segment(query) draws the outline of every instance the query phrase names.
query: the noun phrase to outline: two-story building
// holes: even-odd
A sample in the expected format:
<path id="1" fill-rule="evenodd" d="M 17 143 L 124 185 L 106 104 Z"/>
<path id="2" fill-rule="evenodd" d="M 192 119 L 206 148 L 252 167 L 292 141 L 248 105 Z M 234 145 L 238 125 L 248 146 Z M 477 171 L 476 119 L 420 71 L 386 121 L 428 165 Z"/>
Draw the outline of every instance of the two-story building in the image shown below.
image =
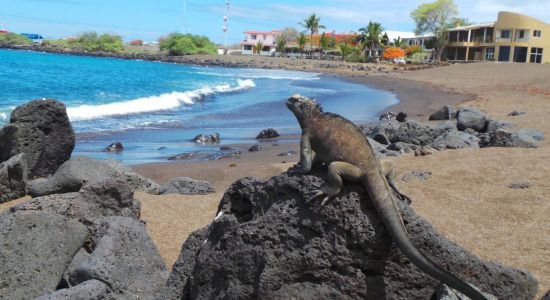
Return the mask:
<path id="1" fill-rule="evenodd" d="M 242 54 L 250 55 L 259 53 L 261 55 L 267 55 L 269 56 L 275 53 L 276 49 L 276 38 L 280 35 L 281 31 L 274 30 L 270 31 L 244 31 L 245 37 L 241 44 L 241 50 Z M 255 49 L 259 43 L 262 45 L 262 49 Z"/>
<path id="2" fill-rule="evenodd" d="M 541 21 L 528 16 L 510 12 L 499 12 L 496 22 L 483 23 L 453 28 L 448 30 L 448 38 L 447 43 L 442 57 L 452 61 L 488 61 L 534 63 L 550 63 L 550 25 Z"/>

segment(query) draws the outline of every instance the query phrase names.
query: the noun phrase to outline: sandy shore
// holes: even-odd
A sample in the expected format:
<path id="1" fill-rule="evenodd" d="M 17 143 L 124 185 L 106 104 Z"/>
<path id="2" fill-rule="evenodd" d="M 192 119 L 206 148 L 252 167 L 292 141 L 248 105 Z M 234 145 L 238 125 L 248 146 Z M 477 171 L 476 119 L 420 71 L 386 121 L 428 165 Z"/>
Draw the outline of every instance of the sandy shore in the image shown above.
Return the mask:
<path id="1" fill-rule="evenodd" d="M 397 181 L 402 189 L 412 197 L 414 209 L 448 237 L 481 257 L 531 271 L 540 281 L 539 296 L 550 288 L 550 224 L 547 220 L 550 213 L 550 153 L 548 142 L 536 149 L 493 148 L 443 151 L 427 157 L 404 156 L 392 159 L 396 166 L 398 178 L 414 170 L 433 172 L 427 181 Z M 367 77 L 357 73 L 349 79 L 398 93 L 401 102 L 390 110 L 407 112 L 411 118 L 426 120 L 430 113 L 445 104 L 473 105 L 483 110 L 493 117 L 513 122 L 519 126 L 539 128 L 549 135 L 550 129 L 550 66 L 545 65 L 480 63 L 480 64 L 457 65 L 388 75 L 381 77 Z M 275 155 L 281 152 L 299 149 L 297 144 L 281 144 L 275 147 L 268 144 L 265 151 L 244 154 L 240 160 L 224 160 L 202 163 L 174 163 L 134 166 L 137 172 L 160 182 L 176 176 L 188 176 L 213 182 L 218 193 L 205 196 L 153 196 L 142 193 L 137 194 L 143 205 L 143 219 L 148 222 L 148 229 L 169 266 L 175 261 L 182 243 L 190 232 L 208 224 L 214 216 L 224 190 L 237 179 L 246 176 L 268 178 L 284 171 L 298 160 L 297 156 L 281 158 Z M 507 188 L 508 183 L 530 181 L 530 189 L 514 190 Z M 506 116 L 512 110 L 525 111 L 526 115 L 515 117 Z"/>

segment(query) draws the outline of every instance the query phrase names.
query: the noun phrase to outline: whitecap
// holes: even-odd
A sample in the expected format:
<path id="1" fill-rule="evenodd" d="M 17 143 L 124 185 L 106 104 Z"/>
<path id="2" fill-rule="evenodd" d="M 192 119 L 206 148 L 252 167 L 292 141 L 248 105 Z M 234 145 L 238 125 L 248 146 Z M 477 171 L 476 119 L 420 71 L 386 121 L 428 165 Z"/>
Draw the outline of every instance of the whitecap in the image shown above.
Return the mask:
<path id="1" fill-rule="evenodd" d="M 70 120 L 73 121 L 90 120 L 104 117 L 135 114 L 166 110 L 175 109 L 184 105 L 193 105 L 197 101 L 209 96 L 218 94 L 238 92 L 255 87 L 255 83 L 251 80 L 237 80 L 237 85 L 233 86 L 226 84 L 210 87 L 205 87 L 195 90 L 183 92 L 176 92 L 166 93 L 159 95 L 112 103 L 99 105 L 83 105 L 76 107 L 70 107 L 66 109 Z"/>

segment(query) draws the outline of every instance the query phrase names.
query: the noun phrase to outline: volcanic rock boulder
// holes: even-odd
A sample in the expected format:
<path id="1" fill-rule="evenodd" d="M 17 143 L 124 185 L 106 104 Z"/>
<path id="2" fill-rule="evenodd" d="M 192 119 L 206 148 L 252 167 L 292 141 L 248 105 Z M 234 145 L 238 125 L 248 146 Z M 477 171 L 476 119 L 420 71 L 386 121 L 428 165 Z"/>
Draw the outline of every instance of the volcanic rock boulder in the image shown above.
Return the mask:
<path id="1" fill-rule="evenodd" d="M 478 108 L 469 107 L 467 108 L 463 108 L 458 111 L 457 116 L 457 126 L 458 130 L 465 131 L 468 127 L 478 132 L 483 132 L 487 119 L 486 114 L 477 109 Z"/>
<path id="2" fill-rule="evenodd" d="M 125 181 L 126 184 L 133 189 L 141 189 L 153 194 L 158 194 L 160 191 L 160 186 L 154 182 L 141 176 L 122 164 L 113 160 L 100 161 L 85 157 L 75 157 L 61 165 L 55 174 L 45 179 L 41 179 L 30 181 L 28 187 L 28 194 L 34 197 L 60 193 L 78 192 L 84 186 L 115 179 Z"/>
<path id="3" fill-rule="evenodd" d="M 271 128 L 266 128 L 268 129 L 263 129 L 256 137 L 256 139 L 266 139 L 275 138 L 280 136 L 278 132 L 275 129 Z"/>
<path id="4" fill-rule="evenodd" d="M 432 147 L 438 150 L 449 149 L 474 148 L 479 148 L 479 138 L 474 135 L 465 132 L 454 130 L 447 132 L 440 136 L 436 138 L 432 144 Z"/>
<path id="5" fill-rule="evenodd" d="M 69 281 L 71 285 L 76 285 L 92 279 L 96 279 L 108 284 L 117 299 L 152 299 L 159 294 L 165 286 L 169 274 L 162 258 L 153 242 L 148 235 L 144 224 L 131 218 L 123 217 L 106 217 L 96 221 L 97 231 L 94 238 L 95 248 L 88 258 L 81 262 L 79 266 L 72 270 L 69 275 Z"/>
<path id="6" fill-rule="evenodd" d="M 216 192 L 211 183 L 187 177 L 178 177 L 170 180 L 161 185 L 161 194 L 173 194 L 196 195 L 203 195 Z"/>
<path id="7" fill-rule="evenodd" d="M 451 105 L 445 105 L 436 112 L 431 115 L 430 114 L 429 120 L 447 120 L 456 119 L 457 111 L 455 107 Z"/>
<path id="8" fill-rule="evenodd" d="M 25 153 L 29 171 L 28 178 L 39 177 L 45 177 L 54 173 L 60 165 L 69 159 L 74 148 L 75 144 L 75 134 L 66 112 L 65 105 L 61 102 L 51 99 L 46 100 L 34 100 L 18 107 L 12 112 L 10 123 L 5 126 L 0 133 L 0 161 L 5 161 L 11 157 L 21 153 Z"/>
<path id="9" fill-rule="evenodd" d="M 61 289 L 53 293 L 44 295 L 33 300 L 105 300 L 116 299 L 111 295 L 111 291 L 108 286 L 104 283 L 98 280 L 90 280 L 75 286 L 71 288 Z"/>
<path id="10" fill-rule="evenodd" d="M 0 214 L 0 299 L 30 299 L 55 291 L 65 270 L 77 252 L 85 242 L 88 237 L 88 230 L 83 224 L 60 215 L 42 212 L 17 212 Z"/>
<path id="11" fill-rule="evenodd" d="M 390 143 L 402 142 L 422 146 L 430 144 L 434 139 L 434 131 L 432 127 L 424 123 L 413 120 L 409 120 L 404 122 L 391 121 L 382 123 L 377 125 L 378 129 L 375 128 L 375 132 L 379 133 L 383 132 L 388 138 Z"/>
<path id="12" fill-rule="evenodd" d="M 27 166 L 24 158 L 24 154 L 19 154 L 0 164 L 0 203 L 26 196 L 27 186 Z"/>
<path id="13" fill-rule="evenodd" d="M 323 181 L 317 175 L 292 175 L 284 174 L 265 181 L 249 178 L 240 179 L 230 187 L 220 203 L 218 215 L 209 227 L 195 233 L 186 241 L 169 281 L 166 298 L 171 299 L 255 298 L 278 299 L 430 299 L 439 282 L 420 271 L 394 246 L 362 187 L 358 185 L 347 184 L 338 196 L 322 208 L 319 199 L 305 203 Z M 529 273 L 480 259 L 438 234 L 430 224 L 416 215 L 408 205 L 400 202 L 398 206 L 402 212 L 404 222 L 412 243 L 436 263 L 484 291 L 495 295 L 500 299 L 531 299 L 537 291 L 537 282 Z"/>
<path id="14" fill-rule="evenodd" d="M 126 184 L 125 181 L 112 179 L 102 182 L 93 183 L 84 187 L 80 192 L 67 193 L 63 194 L 56 194 L 35 198 L 31 200 L 10 208 L 11 212 L 20 211 L 40 211 L 58 214 L 77 220 L 87 225 L 93 231 L 94 222 L 100 218 L 111 216 L 117 216 L 130 217 L 139 220 L 141 203 L 133 198 L 133 189 Z"/>

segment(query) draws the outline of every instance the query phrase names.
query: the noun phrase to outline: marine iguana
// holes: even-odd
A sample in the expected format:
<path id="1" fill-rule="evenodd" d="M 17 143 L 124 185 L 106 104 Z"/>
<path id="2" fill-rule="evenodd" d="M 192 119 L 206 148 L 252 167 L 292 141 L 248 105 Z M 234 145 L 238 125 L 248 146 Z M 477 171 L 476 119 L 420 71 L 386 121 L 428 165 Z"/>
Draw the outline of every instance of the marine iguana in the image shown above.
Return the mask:
<path id="1" fill-rule="evenodd" d="M 339 193 L 343 185 L 343 180 L 351 182 L 360 182 L 366 190 L 377 212 L 394 242 L 404 255 L 420 269 L 441 282 L 459 291 L 470 298 L 476 300 L 486 300 L 487 297 L 467 283 L 437 265 L 425 256 L 413 245 L 409 239 L 396 203 L 396 194 L 403 194 L 398 191 L 394 193 L 387 178 L 370 144 L 359 128 L 350 121 L 336 114 L 323 112 L 321 108 L 314 100 L 298 95 L 294 95 L 287 100 L 286 105 L 294 113 L 302 129 L 300 148 L 300 162 L 302 172 L 309 172 L 314 164 L 321 163 L 328 165 L 328 183 L 323 184 L 312 199 L 323 196 L 322 207 L 330 199 Z"/>

